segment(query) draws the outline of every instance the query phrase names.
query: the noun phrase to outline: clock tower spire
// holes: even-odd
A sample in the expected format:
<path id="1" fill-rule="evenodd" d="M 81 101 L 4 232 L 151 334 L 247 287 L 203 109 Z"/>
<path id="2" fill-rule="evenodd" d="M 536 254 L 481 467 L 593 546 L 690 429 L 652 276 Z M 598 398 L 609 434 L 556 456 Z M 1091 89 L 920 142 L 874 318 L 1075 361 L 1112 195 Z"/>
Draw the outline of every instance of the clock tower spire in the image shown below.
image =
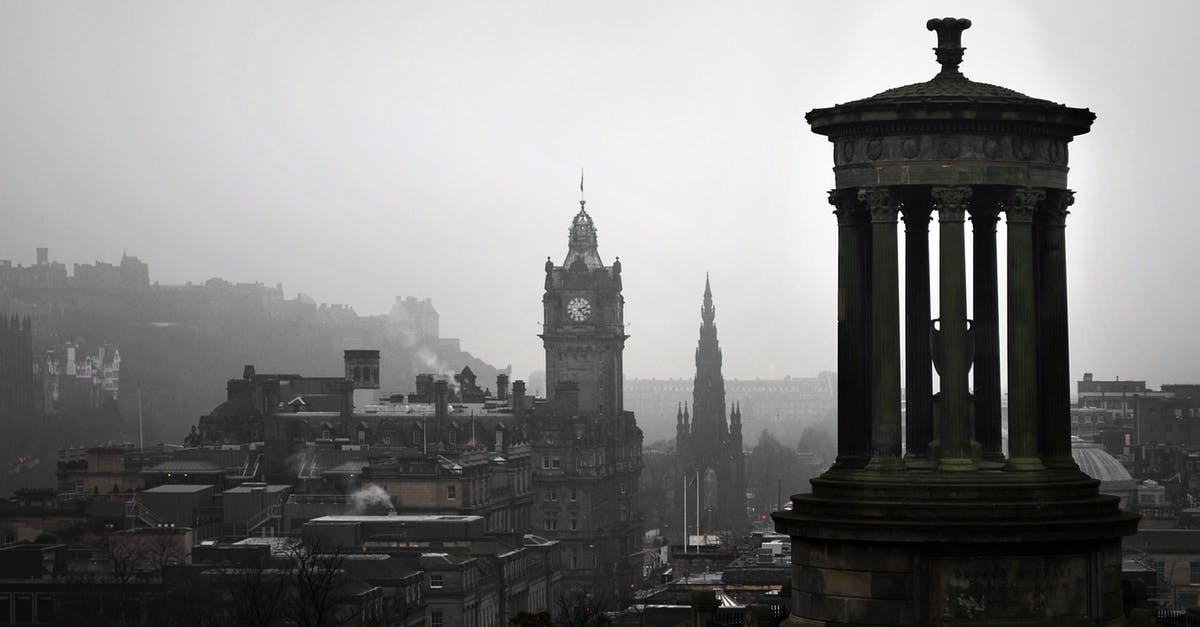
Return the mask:
<path id="1" fill-rule="evenodd" d="M 598 252 L 597 228 L 586 209 L 586 201 L 581 198 L 579 212 L 574 216 L 569 231 L 567 255 L 560 267 L 547 260 L 544 305 L 543 339 L 546 355 L 547 398 L 571 405 L 569 410 L 582 415 L 615 415 L 623 410 L 623 374 L 622 357 L 625 340 L 620 260 L 606 267 Z"/>

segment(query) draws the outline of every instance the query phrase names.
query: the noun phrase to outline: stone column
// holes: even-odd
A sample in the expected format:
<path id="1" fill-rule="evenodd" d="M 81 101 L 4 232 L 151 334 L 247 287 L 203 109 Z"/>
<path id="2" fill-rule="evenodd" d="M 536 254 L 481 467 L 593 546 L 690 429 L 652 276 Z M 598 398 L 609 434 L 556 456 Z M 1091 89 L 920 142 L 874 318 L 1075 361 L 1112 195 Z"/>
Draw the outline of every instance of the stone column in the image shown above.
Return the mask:
<path id="1" fill-rule="evenodd" d="M 886 188 L 864 188 L 857 196 L 866 203 L 871 219 L 871 348 L 870 353 L 871 385 L 872 457 L 867 469 L 876 470 L 896 470 L 904 467 L 901 457 L 900 402 L 899 293 L 897 242 L 897 222 L 898 208 L 894 198 Z"/>
<path id="2" fill-rule="evenodd" d="M 864 262 L 864 245 L 866 238 L 864 211 L 855 190 L 834 190 L 829 193 L 829 202 L 834 205 L 838 223 L 838 281 L 837 314 L 838 353 L 837 358 L 839 375 L 838 396 L 838 450 L 834 468 L 863 468 L 870 458 L 870 417 L 868 399 L 870 393 L 868 370 L 867 318 L 866 269 Z"/>
<path id="3" fill-rule="evenodd" d="M 1000 352 L 999 339 L 998 282 L 996 228 L 999 213 L 995 195 L 977 190 L 970 210 L 973 229 L 973 322 L 975 355 L 973 372 L 974 392 L 975 437 L 980 442 L 982 458 L 988 461 L 1003 462 L 1001 429 Z"/>
<path id="4" fill-rule="evenodd" d="M 911 460 L 926 460 L 929 456 L 929 443 L 933 439 L 932 414 L 932 382 L 930 346 L 930 322 L 931 318 L 928 232 L 931 210 L 927 193 L 921 197 L 908 199 L 903 208 L 906 244 L 905 273 L 905 291 L 906 295 L 905 324 L 905 458 Z"/>
<path id="5" fill-rule="evenodd" d="M 1016 189 L 1005 204 L 1007 226 L 1008 374 L 1009 406 L 1009 460 L 1007 469 L 1018 471 L 1043 469 L 1039 454 L 1038 409 L 1038 383 L 1039 361 L 1037 336 L 1036 277 L 1037 260 L 1035 254 L 1033 221 L 1037 206 L 1046 197 L 1043 190 Z"/>
<path id="6" fill-rule="evenodd" d="M 1077 469 L 1071 453 L 1070 430 L 1070 374 L 1068 344 L 1068 313 L 1065 248 L 1065 218 L 1074 200 L 1071 190 L 1053 190 L 1047 196 L 1042 210 L 1037 213 L 1037 305 L 1039 329 L 1038 340 L 1039 373 L 1038 384 L 1038 402 L 1040 425 L 1042 462 L 1048 468 Z"/>
<path id="7" fill-rule="evenodd" d="M 940 448 L 938 469 L 945 471 L 969 471 L 978 469 L 971 452 L 973 424 L 971 420 L 968 381 L 971 359 L 966 312 L 966 279 L 964 233 L 965 214 L 972 191 L 970 187 L 934 187 L 931 192 L 939 220 L 940 260 L 939 292 L 940 296 L 939 329 L 935 331 L 935 362 L 939 367 L 941 385 L 938 415 Z"/>

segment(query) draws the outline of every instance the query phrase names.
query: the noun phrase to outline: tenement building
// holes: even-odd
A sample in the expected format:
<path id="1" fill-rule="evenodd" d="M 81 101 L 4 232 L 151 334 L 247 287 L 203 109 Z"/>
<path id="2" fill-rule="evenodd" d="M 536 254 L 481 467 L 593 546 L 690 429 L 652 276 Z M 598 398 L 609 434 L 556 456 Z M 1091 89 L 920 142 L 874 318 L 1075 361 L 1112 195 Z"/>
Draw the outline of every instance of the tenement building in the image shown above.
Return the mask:
<path id="1" fill-rule="evenodd" d="M 727 422 L 725 385 L 721 370 L 722 356 L 718 341 L 711 287 L 706 276 L 701 315 L 700 339 L 695 355 L 696 370 L 690 413 L 684 408 L 677 409 L 676 464 L 682 479 L 675 484 L 684 487 L 690 480 L 692 489 L 682 490 L 678 505 L 685 511 L 693 512 L 691 528 L 699 535 L 721 531 L 739 532 L 746 524 L 744 456 L 742 450 L 741 416 L 739 408 L 730 407 Z"/>
<path id="2" fill-rule="evenodd" d="M 620 259 L 606 267 L 598 254 L 596 228 L 582 201 L 569 231 L 569 250 L 561 266 L 546 259 L 545 276 L 543 339 L 546 359 L 547 402 L 535 407 L 528 419 L 533 455 L 533 481 L 541 502 L 535 504 L 543 522 L 539 534 L 560 542 L 564 553 L 564 588 L 568 595 L 592 597 L 593 607 L 606 607 L 630 597 L 637 573 L 635 556 L 641 549 L 642 524 L 635 500 L 641 466 L 642 434 L 632 413 L 623 409 L 623 350 L 626 341 Z"/>
<path id="3" fill-rule="evenodd" d="M 965 624 L 1016 625 L 1122 625 L 1121 538 L 1135 532 L 1137 517 L 1118 510 L 1118 497 L 1098 493 L 1098 482 L 1081 472 L 1072 456 L 1064 226 L 1074 196 L 1067 186 L 1068 143 L 1090 129 L 1095 114 L 968 79 L 958 70 L 962 57 L 961 34 L 971 21 L 946 17 L 926 23 L 939 36 L 935 54 L 942 70 L 930 81 L 887 90 L 873 97 L 807 113 L 812 130 L 833 142 L 835 186 L 830 196 L 838 222 L 838 450 L 835 465 L 812 483 L 812 493 L 792 496 L 793 510 L 774 513 L 777 528 L 793 538 L 792 626 Z M 1001 446 L 997 223 L 1002 214 L 1006 222 L 1008 449 Z M 938 316 L 931 320 L 928 230 L 932 214 L 938 230 Z M 899 310 L 898 219 L 905 223 L 905 313 Z M 966 221 L 972 222 L 972 267 L 966 265 Z M 931 364 L 940 378 L 940 392 L 933 394 Z M 901 332 L 907 368 L 901 371 Z M 969 303 L 966 273 L 974 278 Z"/>

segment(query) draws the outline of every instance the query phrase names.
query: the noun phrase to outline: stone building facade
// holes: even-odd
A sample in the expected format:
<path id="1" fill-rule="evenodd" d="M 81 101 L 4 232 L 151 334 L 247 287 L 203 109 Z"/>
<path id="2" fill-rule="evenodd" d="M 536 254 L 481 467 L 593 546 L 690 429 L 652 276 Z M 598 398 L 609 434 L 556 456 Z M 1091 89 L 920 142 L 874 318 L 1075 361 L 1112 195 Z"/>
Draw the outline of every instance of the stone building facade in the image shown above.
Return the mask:
<path id="1" fill-rule="evenodd" d="M 569 231 L 569 252 L 560 266 L 547 259 L 545 266 L 544 323 L 542 337 L 546 354 L 547 402 L 534 407 L 528 418 L 533 452 L 533 475 L 537 498 L 534 525 L 538 533 L 561 543 L 564 555 L 564 591 L 575 597 L 590 597 L 599 607 L 628 599 L 639 575 L 636 554 L 641 550 L 642 522 L 635 502 L 641 468 L 642 433 L 632 412 L 623 410 L 623 352 L 625 339 L 620 258 L 607 267 L 599 258 L 596 228 L 582 201 Z"/>

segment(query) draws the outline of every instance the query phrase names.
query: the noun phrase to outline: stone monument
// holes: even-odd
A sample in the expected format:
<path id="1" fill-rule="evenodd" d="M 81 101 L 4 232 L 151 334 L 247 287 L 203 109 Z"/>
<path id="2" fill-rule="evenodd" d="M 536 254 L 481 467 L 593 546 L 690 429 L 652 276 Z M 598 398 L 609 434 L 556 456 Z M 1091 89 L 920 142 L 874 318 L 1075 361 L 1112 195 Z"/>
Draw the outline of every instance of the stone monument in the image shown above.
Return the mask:
<path id="1" fill-rule="evenodd" d="M 905 625 L 1123 625 L 1121 586 L 1121 537 L 1135 532 L 1137 517 L 1120 511 L 1116 497 L 1099 495 L 1098 482 L 1081 473 L 1072 458 L 1069 407 L 1068 330 L 1064 225 L 1074 194 L 1067 186 L 1068 143 L 1090 129 L 1095 114 L 968 79 L 958 70 L 963 57 L 961 38 L 969 19 L 929 19 L 927 29 L 937 32 L 936 58 L 942 69 L 933 79 L 806 114 L 812 130 L 833 142 L 836 186 L 829 196 L 838 223 L 838 455 L 833 467 L 812 482 L 812 493 L 792 496 L 793 510 L 774 514 L 777 529 L 793 537 L 793 613 L 785 624 L 794 626 Z M 997 248 L 997 222 L 1003 214 L 1006 228 L 1008 447 L 1002 445 Z M 905 227 L 905 373 L 901 368 L 897 218 Z M 938 318 L 931 319 L 928 233 L 931 215 L 938 219 Z M 968 313 L 965 226 L 971 221 L 973 254 L 971 309 Z M 940 392 L 933 394 L 933 370 L 940 379 Z"/>

